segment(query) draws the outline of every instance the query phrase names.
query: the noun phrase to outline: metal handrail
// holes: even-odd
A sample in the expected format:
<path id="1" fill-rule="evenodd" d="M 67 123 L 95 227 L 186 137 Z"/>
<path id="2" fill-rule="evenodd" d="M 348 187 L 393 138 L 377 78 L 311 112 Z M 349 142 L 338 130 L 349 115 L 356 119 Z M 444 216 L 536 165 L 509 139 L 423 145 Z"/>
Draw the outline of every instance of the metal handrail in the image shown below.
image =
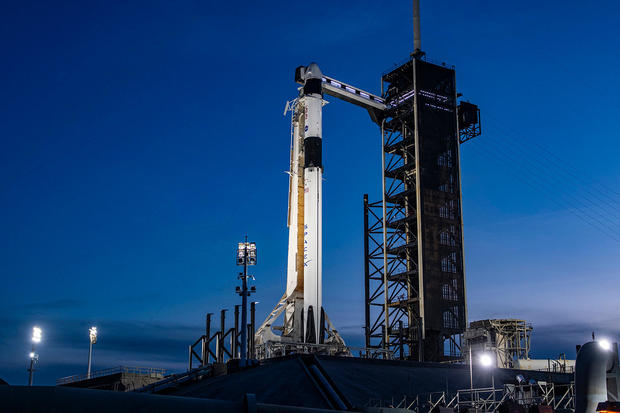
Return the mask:
<path id="1" fill-rule="evenodd" d="M 193 379 L 200 376 L 210 375 L 212 371 L 212 364 L 204 367 L 199 367 L 189 371 L 171 375 L 164 379 L 133 390 L 134 392 L 151 393 L 155 393 L 161 390 Z"/>
<path id="2" fill-rule="evenodd" d="M 90 375 L 86 374 L 81 374 L 60 378 L 56 380 L 56 385 L 62 385 L 109 375 L 114 374 L 123 373 L 143 375 L 155 375 L 163 377 L 167 374 L 167 369 L 160 368 L 125 366 L 119 366 L 111 368 L 104 369 L 91 372 Z"/>
<path id="3" fill-rule="evenodd" d="M 535 383 L 537 384 L 505 385 L 500 388 L 489 387 L 457 390 L 453 396 L 445 392 L 436 392 L 419 394 L 414 398 L 405 395 L 403 400 L 414 400 L 411 404 L 406 407 L 419 413 L 428 413 L 438 406 L 442 406 L 459 410 L 463 408 L 471 408 L 485 412 L 496 412 L 500 405 L 508 400 L 513 400 L 520 404 L 525 405 L 543 404 L 551 406 L 555 409 L 574 408 L 574 384 Z M 380 407 L 385 406 L 402 407 L 402 402 L 395 406 L 394 399 L 390 401 L 377 399 L 370 399 L 367 405 Z"/>
<path id="4" fill-rule="evenodd" d="M 456 401 L 455 407 L 460 408 L 464 406 L 483 411 L 488 412 L 496 411 L 500 404 L 506 400 L 508 396 L 508 392 L 504 392 L 503 388 L 496 389 L 489 387 L 491 388 L 466 389 L 457 391 L 457 397 L 451 401 L 453 404 L 456 398 Z M 495 393 L 500 393 L 498 398 Z"/>

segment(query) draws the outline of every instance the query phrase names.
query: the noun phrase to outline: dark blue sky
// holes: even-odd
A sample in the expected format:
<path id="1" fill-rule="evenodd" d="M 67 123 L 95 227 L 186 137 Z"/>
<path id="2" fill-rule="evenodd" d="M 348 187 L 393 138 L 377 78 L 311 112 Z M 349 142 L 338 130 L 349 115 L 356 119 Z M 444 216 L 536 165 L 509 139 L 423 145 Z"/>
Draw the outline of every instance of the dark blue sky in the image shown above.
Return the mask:
<path id="1" fill-rule="evenodd" d="M 97 324 L 101 335 L 94 354 L 94 369 L 122 364 L 185 369 L 187 347 L 201 332 L 203 315 L 236 303 L 235 245 L 246 234 L 259 245 L 259 264 L 255 269 L 260 321 L 280 298 L 285 282 L 287 175 L 291 123 L 282 114 L 286 100 L 295 97 L 294 67 L 315 61 L 332 77 L 378 93 L 381 73 L 407 57 L 412 48 L 410 2 L 393 2 L 390 9 L 382 1 L 347 2 L 87 2 L 3 2 L 0 11 L 1 78 L 0 225 L 0 377 L 14 384 L 25 384 L 30 329 L 35 323 L 45 330 L 35 382 L 50 385 L 58 377 L 85 372 L 89 325 Z M 456 65 L 458 90 L 482 108 L 484 136 L 461 147 L 469 318 L 520 317 L 534 322 L 533 355 L 551 357 L 562 351 L 574 355 L 574 345 L 587 340 L 592 330 L 619 339 L 618 293 L 620 285 L 620 180 L 618 110 L 620 30 L 617 24 L 620 6 L 616 1 L 580 2 L 422 1 L 422 46 L 431 59 Z M 363 110 L 331 98 L 324 111 L 324 304 L 330 317 L 351 344 L 361 344 L 363 316 L 362 193 L 380 197 L 380 148 L 378 131 Z"/>

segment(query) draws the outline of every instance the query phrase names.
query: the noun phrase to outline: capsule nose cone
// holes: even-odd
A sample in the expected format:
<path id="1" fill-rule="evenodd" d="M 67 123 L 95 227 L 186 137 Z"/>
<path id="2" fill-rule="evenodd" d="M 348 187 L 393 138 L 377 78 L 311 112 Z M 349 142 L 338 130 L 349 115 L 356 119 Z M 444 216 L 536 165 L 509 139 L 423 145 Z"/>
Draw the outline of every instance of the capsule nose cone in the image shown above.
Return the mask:
<path id="1" fill-rule="evenodd" d="M 307 67 L 305 73 L 305 78 L 306 80 L 311 79 L 321 79 L 323 75 L 317 63 L 311 62 Z"/>

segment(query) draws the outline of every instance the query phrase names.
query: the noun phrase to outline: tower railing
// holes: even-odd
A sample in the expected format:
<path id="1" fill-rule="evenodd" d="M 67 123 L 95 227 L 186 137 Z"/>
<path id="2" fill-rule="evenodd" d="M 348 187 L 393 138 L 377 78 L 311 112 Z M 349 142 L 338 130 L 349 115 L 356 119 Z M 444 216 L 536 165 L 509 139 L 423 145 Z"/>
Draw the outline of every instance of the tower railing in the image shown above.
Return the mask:
<path id="1" fill-rule="evenodd" d="M 125 374 L 131 374 L 162 378 L 167 374 L 168 369 L 146 367 L 124 366 L 118 366 L 112 368 L 104 369 L 91 372 L 89 377 L 87 373 L 64 377 L 56 380 L 56 385 L 64 385 L 89 379 L 94 379 L 100 377 L 107 376 L 120 373 Z"/>
<path id="2" fill-rule="evenodd" d="M 408 409 L 418 413 L 431 413 L 438 407 L 445 407 L 460 411 L 470 409 L 481 412 L 496 412 L 503 403 L 510 402 L 516 403 L 527 408 L 534 405 L 550 405 L 554 410 L 561 409 L 574 409 L 574 384 L 557 384 L 546 382 L 539 382 L 534 384 L 506 384 L 501 388 L 488 387 L 457 390 L 456 393 L 438 392 L 427 393 L 410 396 L 405 395 L 400 399 L 383 400 L 379 399 L 369 399 L 367 406 L 378 407 L 391 407 Z"/>

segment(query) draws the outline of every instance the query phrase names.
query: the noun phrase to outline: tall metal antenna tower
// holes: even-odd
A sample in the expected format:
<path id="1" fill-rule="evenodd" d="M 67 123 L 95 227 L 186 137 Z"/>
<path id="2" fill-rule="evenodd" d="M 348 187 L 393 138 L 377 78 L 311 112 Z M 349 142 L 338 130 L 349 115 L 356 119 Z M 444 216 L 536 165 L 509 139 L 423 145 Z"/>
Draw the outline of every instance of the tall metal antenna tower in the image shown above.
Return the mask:
<path id="1" fill-rule="evenodd" d="M 419 0 L 413 0 L 413 23 L 414 45 L 414 50 L 413 54 L 416 55 L 422 53 L 421 48 L 421 36 L 420 17 L 420 13 Z"/>

